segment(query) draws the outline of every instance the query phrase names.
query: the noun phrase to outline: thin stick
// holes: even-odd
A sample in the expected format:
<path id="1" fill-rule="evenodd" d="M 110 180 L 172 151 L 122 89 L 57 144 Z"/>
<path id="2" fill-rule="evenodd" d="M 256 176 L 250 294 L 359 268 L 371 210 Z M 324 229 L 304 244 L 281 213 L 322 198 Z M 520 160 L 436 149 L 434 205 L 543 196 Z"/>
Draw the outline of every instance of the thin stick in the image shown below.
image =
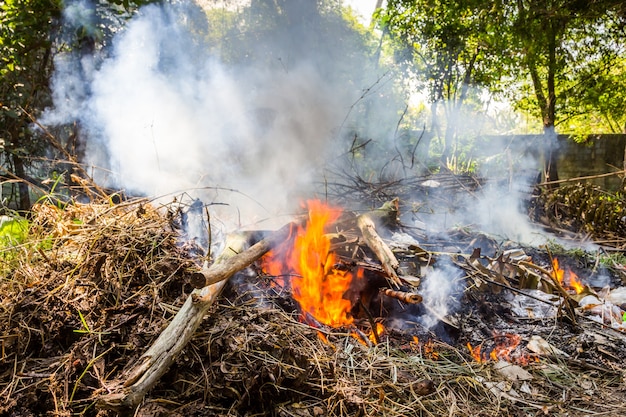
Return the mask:
<path id="1" fill-rule="evenodd" d="M 608 173 L 595 175 L 591 176 L 585 176 L 573 178 L 559 180 L 544 182 L 537 184 L 540 186 L 544 186 L 557 184 L 569 182 L 575 182 L 583 180 L 595 179 L 624 174 L 624 170 L 619 170 L 621 171 L 616 171 Z"/>

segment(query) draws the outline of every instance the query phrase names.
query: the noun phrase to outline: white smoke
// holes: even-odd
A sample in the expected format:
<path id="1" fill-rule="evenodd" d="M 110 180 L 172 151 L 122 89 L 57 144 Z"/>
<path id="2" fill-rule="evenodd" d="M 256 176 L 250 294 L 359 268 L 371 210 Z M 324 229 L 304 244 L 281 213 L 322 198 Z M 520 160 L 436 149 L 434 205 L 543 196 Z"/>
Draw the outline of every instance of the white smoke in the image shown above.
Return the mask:
<path id="1" fill-rule="evenodd" d="M 320 181 L 320 168 L 329 155 L 335 156 L 346 150 L 333 142 L 349 124 L 345 121 L 362 97 L 377 91 L 376 99 L 391 108 L 378 90 L 392 81 L 391 76 L 351 77 L 352 85 L 338 83 L 328 74 L 347 72 L 353 58 L 341 60 L 341 45 L 323 45 L 331 51 L 322 50 L 319 42 L 302 39 L 303 45 L 288 37 L 294 33 L 278 28 L 274 45 L 245 45 L 276 57 L 272 66 L 251 60 L 249 64 L 226 65 L 210 53 L 217 49 L 202 39 L 207 22 L 201 9 L 191 3 L 180 2 L 174 4 L 145 6 L 115 37 L 108 56 L 99 57 L 95 54 L 59 54 L 55 60 L 56 72 L 53 82 L 54 107 L 43 116 L 42 123 L 51 125 L 78 120 L 86 137 L 84 160 L 98 183 L 141 195 L 170 197 L 184 192 L 209 204 L 226 204 L 229 220 L 249 222 L 262 218 L 276 218 L 278 213 L 288 213 L 299 206 L 301 199 L 310 196 L 312 179 Z M 533 244 L 541 234 L 532 228 L 520 209 L 518 192 L 494 188 L 493 192 L 468 202 L 463 216 L 452 221 L 478 223 L 484 231 Z M 65 13 L 66 22 L 72 27 L 87 27 L 97 36 L 93 5 L 86 0 L 69 3 Z M 367 133 L 382 138 L 391 134 L 395 124 L 383 118 L 373 99 L 365 106 L 367 116 L 361 125 L 372 123 Z M 391 156 L 378 152 L 368 156 L 367 166 L 390 162 Z M 300 50 L 296 53 L 288 48 L 311 46 L 318 55 L 310 56 Z"/>
<path id="2" fill-rule="evenodd" d="M 205 203 L 227 203 L 237 212 L 236 216 L 248 220 L 291 210 L 309 191 L 311 177 L 324 160 L 354 98 L 321 76 L 316 66 L 304 59 L 283 69 L 255 66 L 226 66 L 210 54 L 211 46 L 202 43 L 188 28 L 188 8 L 169 5 L 159 6 L 151 5 L 143 8 L 114 40 L 113 52 L 96 68 L 91 59 L 60 55 L 56 62 L 55 89 L 55 108 L 48 111 L 41 120 L 45 124 L 57 124 L 78 119 L 88 138 L 85 151 L 85 163 L 92 167 L 97 182 L 143 195 L 160 196 L 183 192 L 202 198 Z M 76 6 L 66 13 L 71 19 L 81 18 Z M 214 190 L 201 192 L 202 188 Z"/>
<path id="3" fill-rule="evenodd" d="M 439 323 L 441 319 L 452 313 L 455 306 L 458 302 L 458 294 L 454 294 L 459 288 L 460 283 L 459 279 L 461 275 L 460 271 L 448 265 L 443 265 L 434 269 L 425 276 L 420 287 L 420 293 L 424 298 L 425 314 L 418 318 L 423 326 L 430 329 Z"/>

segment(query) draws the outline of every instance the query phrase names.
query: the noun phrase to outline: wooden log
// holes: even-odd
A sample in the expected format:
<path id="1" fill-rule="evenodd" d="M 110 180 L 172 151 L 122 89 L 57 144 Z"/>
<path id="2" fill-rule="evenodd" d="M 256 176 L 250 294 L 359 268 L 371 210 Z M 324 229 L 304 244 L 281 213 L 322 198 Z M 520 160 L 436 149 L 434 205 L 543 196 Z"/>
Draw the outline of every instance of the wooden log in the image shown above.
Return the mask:
<path id="1" fill-rule="evenodd" d="M 398 288 L 402 285 L 397 273 L 399 266 L 399 262 L 389 247 L 378 234 L 376 230 L 375 220 L 383 220 L 387 222 L 392 218 L 397 218 L 397 198 L 387 203 L 380 208 L 360 215 L 357 220 L 357 224 L 363 236 L 363 238 L 368 247 L 372 250 L 379 260 L 390 282 L 390 285 Z"/>
<path id="2" fill-rule="evenodd" d="M 284 241 L 295 226 L 295 223 L 290 223 L 265 238 L 261 240 L 245 251 L 240 253 L 235 253 L 231 252 L 228 257 L 228 263 L 216 262 L 208 268 L 204 268 L 197 272 L 191 277 L 190 281 L 195 288 L 202 288 L 221 281 L 229 277 L 233 274 L 232 270 L 236 272 L 245 268 L 260 258 L 271 249 Z M 226 250 L 233 250 L 228 246 Z"/>
<path id="3" fill-rule="evenodd" d="M 399 199 L 397 197 L 385 203 L 380 207 L 366 213 L 369 218 L 377 224 L 387 227 L 392 227 L 398 225 L 399 205 Z"/>
<path id="4" fill-rule="evenodd" d="M 123 374 L 116 386 L 108 388 L 110 393 L 99 397 L 98 402 L 99 407 L 123 410 L 133 409 L 138 406 L 146 394 L 167 371 L 181 351 L 192 338 L 208 310 L 219 295 L 230 277 L 264 255 L 274 243 L 283 239 L 291 227 L 284 227 L 267 238 L 260 241 L 246 250 L 248 243 L 248 236 L 243 233 L 230 234 L 227 238 L 225 249 L 210 267 L 202 270 L 201 274 L 209 284 L 200 289 L 194 289 L 168 326 L 131 369 Z"/>

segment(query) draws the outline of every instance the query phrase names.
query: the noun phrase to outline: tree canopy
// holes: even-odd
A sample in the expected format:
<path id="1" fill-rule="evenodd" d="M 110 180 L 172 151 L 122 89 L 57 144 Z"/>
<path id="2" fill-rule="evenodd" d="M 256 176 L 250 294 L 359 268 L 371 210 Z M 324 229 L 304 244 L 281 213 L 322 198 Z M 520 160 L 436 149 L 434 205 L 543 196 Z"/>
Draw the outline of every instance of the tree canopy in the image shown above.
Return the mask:
<path id="1" fill-rule="evenodd" d="M 444 137 L 443 159 L 449 155 L 458 126 L 460 114 L 464 106 L 476 105 L 479 100 L 478 91 L 471 87 L 495 85 L 502 75 L 505 62 L 500 52 L 506 39 L 500 31 L 503 15 L 494 12 L 498 5 L 491 6 L 482 1 L 423 1 L 389 0 L 386 10 L 378 12 L 383 29 L 401 44 L 398 53 L 399 60 L 408 65 L 409 72 L 425 86 L 431 106 L 431 132 Z M 440 120 L 440 106 L 443 111 L 443 118 L 446 122 Z"/>
<path id="2" fill-rule="evenodd" d="M 418 1 L 390 0 L 380 15 L 381 23 L 394 39 L 399 40 L 406 53 L 401 57 L 412 65 L 414 76 L 426 84 L 433 109 L 431 127 L 435 133 L 440 125 L 446 125 L 444 157 L 448 153 L 458 125 L 458 114 L 467 101 L 469 88 L 483 89 L 493 96 L 500 96 L 538 119 L 546 135 L 554 136 L 556 126 L 560 125 L 563 133 L 570 133 L 575 119 L 584 122 L 595 120 L 594 126 L 605 131 L 614 131 L 622 122 L 619 94 L 621 82 L 624 16 L 621 1 L 604 1 L 582 2 L 575 0 L 538 1 L 529 0 L 485 2 L 481 1 Z M 442 117 L 435 111 L 438 104 L 446 109 Z"/>

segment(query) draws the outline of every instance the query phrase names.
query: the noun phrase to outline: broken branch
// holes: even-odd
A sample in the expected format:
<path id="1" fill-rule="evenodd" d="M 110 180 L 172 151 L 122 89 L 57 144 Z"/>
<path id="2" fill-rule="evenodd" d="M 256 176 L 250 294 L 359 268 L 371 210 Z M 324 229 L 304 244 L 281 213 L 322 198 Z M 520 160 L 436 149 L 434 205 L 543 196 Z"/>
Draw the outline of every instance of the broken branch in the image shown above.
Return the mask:
<path id="1" fill-rule="evenodd" d="M 202 288 L 221 281 L 231 276 L 234 270 L 236 272 L 245 268 L 266 254 L 271 248 L 284 241 L 294 225 L 291 223 L 258 242 L 245 251 L 239 253 L 235 252 L 231 252 L 228 256 L 229 259 L 227 263 L 220 263 L 216 262 L 208 268 L 204 268 L 194 274 L 191 279 L 191 283 L 196 288 Z M 225 251 L 233 251 L 233 247 L 227 247 Z"/>
<path id="2" fill-rule="evenodd" d="M 394 298 L 406 303 L 413 304 L 418 304 L 423 301 L 423 297 L 419 294 L 410 292 L 393 290 L 391 289 L 380 289 L 381 293 L 391 298 Z"/>

